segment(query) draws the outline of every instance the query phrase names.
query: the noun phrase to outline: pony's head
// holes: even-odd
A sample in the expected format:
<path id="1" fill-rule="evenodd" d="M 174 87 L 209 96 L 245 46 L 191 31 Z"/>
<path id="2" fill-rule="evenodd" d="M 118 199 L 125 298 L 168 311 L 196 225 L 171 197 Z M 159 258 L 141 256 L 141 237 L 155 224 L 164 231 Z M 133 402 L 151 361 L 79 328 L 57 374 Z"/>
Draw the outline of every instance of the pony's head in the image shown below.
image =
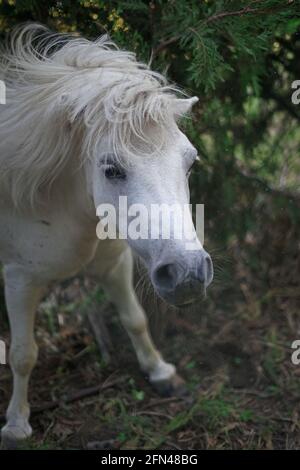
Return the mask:
<path id="1" fill-rule="evenodd" d="M 125 92 L 122 96 L 126 104 L 120 98 L 118 106 L 111 110 L 109 116 L 114 114 L 111 125 L 103 135 L 94 155 L 87 163 L 90 186 L 95 206 L 100 220 L 98 235 L 102 237 L 125 237 L 131 247 L 142 259 L 147 268 L 155 291 L 168 302 L 178 306 L 191 304 L 202 296 L 213 277 L 213 268 L 211 258 L 203 248 L 197 236 L 189 206 L 189 177 L 193 165 L 198 158 L 196 149 L 177 125 L 177 120 L 190 111 L 197 98 L 180 98 L 166 90 L 144 90 L 134 95 L 127 81 L 126 86 L 131 94 L 132 101 L 127 105 Z M 145 80 L 138 87 L 147 87 Z"/>
<path id="2" fill-rule="evenodd" d="M 16 204 L 28 198 L 33 201 L 57 180 L 60 174 L 74 161 L 74 167 L 83 168 L 89 195 L 103 224 L 103 206 L 116 209 L 116 226 L 121 235 L 126 237 L 130 246 L 144 260 L 157 293 L 171 303 L 179 305 L 189 303 L 201 296 L 212 280 L 213 274 L 212 261 L 198 240 L 190 211 L 186 209 L 189 199 L 188 177 L 198 153 L 188 139 L 179 129 L 177 121 L 189 111 L 198 98 L 187 98 L 175 87 L 168 84 L 165 78 L 137 61 L 134 54 L 119 50 L 106 36 L 92 42 L 82 38 L 51 34 L 41 26 L 27 25 L 14 33 L 9 49 L 4 52 L 0 65 L 0 76 L 5 75 L 9 105 L 0 117 L 0 128 L 6 132 L 0 140 L 0 164 Z M 12 132 L 7 133 L 7 122 Z M 182 227 L 180 236 L 177 227 Z M 126 208 L 123 203 L 126 196 Z"/>

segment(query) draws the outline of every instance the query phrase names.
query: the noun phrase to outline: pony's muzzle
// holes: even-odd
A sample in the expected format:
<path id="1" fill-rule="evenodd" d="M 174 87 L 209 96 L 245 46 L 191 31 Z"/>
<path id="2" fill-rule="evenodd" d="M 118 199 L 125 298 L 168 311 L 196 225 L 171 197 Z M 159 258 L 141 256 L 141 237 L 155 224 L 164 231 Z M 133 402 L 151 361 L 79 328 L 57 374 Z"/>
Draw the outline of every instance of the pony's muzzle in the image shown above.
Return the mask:
<path id="1" fill-rule="evenodd" d="M 164 262 L 160 262 L 154 269 L 151 276 L 153 285 L 158 294 L 168 302 L 175 305 L 182 306 L 190 304 L 197 300 L 205 294 L 206 289 L 213 279 L 213 264 L 210 256 L 205 250 L 201 250 L 192 256 L 186 263 L 182 262 L 177 262 L 176 260 Z"/>

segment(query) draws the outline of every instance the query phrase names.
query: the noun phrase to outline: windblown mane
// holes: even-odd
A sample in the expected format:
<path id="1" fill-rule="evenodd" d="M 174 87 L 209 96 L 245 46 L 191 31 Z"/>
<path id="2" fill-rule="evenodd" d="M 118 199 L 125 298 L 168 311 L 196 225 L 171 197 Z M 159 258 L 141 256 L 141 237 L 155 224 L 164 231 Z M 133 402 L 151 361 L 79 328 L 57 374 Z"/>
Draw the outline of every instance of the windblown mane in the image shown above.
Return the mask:
<path id="1" fill-rule="evenodd" d="M 168 127 L 174 123 L 176 88 L 167 84 L 165 78 L 137 61 L 133 53 L 120 50 L 106 35 L 94 41 L 49 32 L 44 26 L 30 24 L 16 28 L 0 53 L 0 79 L 4 79 L 7 90 L 7 104 L 0 107 L 0 185 L 8 185 L 15 204 L 25 199 L 34 202 L 38 192 L 55 181 L 68 161 L 77 153 L 79 164 L 96 154 L 104 135 L 117 158 L 124 161 L 135 155 L 163 148 Z M 155 144 L 147 131 L 149 124 L 158 124 L 159 132 Z M 80 149 L 78 149 L 78 138 L 80 134 Z"/>

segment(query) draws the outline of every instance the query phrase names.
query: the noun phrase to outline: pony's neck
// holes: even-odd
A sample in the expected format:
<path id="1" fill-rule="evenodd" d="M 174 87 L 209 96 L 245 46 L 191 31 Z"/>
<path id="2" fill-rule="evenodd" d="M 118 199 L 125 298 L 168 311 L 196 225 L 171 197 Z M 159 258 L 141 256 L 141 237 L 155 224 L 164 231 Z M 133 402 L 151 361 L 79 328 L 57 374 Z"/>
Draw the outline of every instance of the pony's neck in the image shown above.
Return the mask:
<path id="1" fill-rule="evenodd" d="M 71 162 L 66 165 L 64 169 L 58 177 L 50 191 L 50 197 L 53 203 L 62 205 L 67 210 L 71 212 L 75 211 L 79 216 L 77 217 L 84 216 L 97 223 L 96 210 L 93 200 L 91 188 L 89 188 L 89 184 L 84 165 L 79 166 L 74 166 Z"/>

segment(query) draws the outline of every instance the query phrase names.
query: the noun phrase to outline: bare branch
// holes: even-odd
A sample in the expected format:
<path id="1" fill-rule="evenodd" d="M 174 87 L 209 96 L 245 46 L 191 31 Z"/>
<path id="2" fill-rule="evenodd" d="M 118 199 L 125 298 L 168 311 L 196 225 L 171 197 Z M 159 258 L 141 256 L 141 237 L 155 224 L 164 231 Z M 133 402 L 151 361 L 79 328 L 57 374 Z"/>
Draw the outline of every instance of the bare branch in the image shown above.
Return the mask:
<path id="1" fill-rule="evenodd" d="M 290 5 L 287 4 L 285 5 L 281 5 L 277 7 L 269 8 L 265 9 L 255 8 L 251 8 L 250 5 L 249 5 L 244 8 L 240 10 L 234 11 L 229 11 L 221 12 L 217 14 L 211 16 L 205 20 L 203 22 L 207 24 L 226 18 L 226 17 L 241 16 L 249 14 L 253 14 L 257 15 L 262 14 L 267 14 L 276 12 L 281 10 L 284 9 Z"/>

